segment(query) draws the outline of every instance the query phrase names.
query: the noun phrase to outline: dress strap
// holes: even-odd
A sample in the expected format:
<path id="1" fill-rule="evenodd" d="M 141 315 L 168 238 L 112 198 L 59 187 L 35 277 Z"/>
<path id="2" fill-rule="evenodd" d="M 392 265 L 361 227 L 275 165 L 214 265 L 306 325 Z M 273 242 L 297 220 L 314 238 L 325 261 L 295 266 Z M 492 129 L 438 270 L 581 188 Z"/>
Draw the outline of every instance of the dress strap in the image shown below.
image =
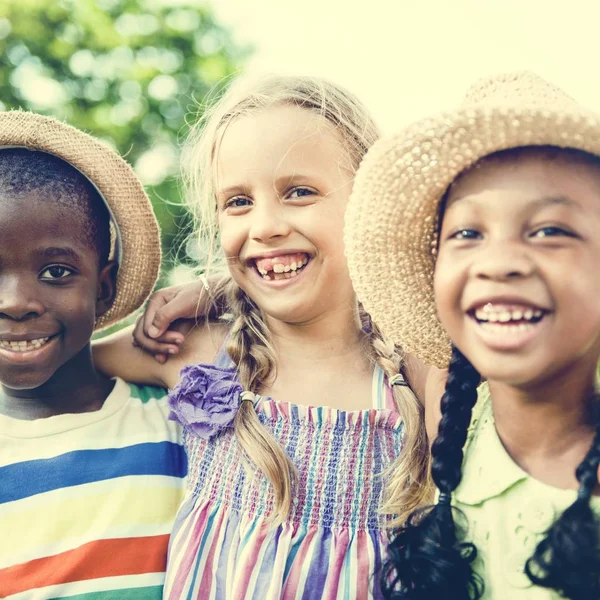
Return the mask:
<path id="1" fill-rule="evenodd" d="M 378 364 L 374 369 L 372 381 L 372 394 L 373 408 L 378 410 L 394 408 L 393 396 L 392 396 L 390 387 L 387 385 L 385 373 Z"/>
<path id="2" fill-rule="evenodd" d="M 409 386 L 404 377 L 401 373 L 394 376 L 390 382 L 387 377 L 379 365 L 376 365 L 374 370 L 373 377 L 372 395 L 373 401 L 373 407 L 378 410 L 385 409 L 397 411 L 397 406 L 393 394 L 392 385 L 400 385 Z"/>
<path id="3" fill-rule="evenodd" d="M 229 341 L 229 335 L 226 335 L 215 357 L 212 362 L 214 366 L 222 368 L 233 368 L 235 365 L 227 352 L 227 345 Z"/>

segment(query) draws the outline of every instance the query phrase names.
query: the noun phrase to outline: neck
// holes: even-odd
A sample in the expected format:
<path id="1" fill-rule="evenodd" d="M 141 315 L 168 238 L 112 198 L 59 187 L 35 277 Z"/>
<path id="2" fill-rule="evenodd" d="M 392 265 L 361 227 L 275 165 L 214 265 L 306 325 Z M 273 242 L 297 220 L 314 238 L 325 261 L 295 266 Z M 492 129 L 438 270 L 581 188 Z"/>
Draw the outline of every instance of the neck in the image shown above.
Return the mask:
<path id="1" fill-rule="evenodd" d="M 591 421 L 590 400 L 593 396 L 596 370 L 595 366 L 590 370 L 562 374 L 542 383 L 521 388 L 494 381 L 489 382 L 496 428 L 505 448 L 515 461 L 527 471 L 533 474 L 537 464 L 552 462 L 556 466 L 567 463 L 573 471 L 585 455 L 594 436 L 595 428 Z"/>
<path id="2" fill-rule="evenodd" d="M 339 307 L 310 321 L 302 323 L 287 323 L 273 319 L 267 317 L 267 322 L 278 358 L 279 367 L 284 369 L 287 364 L 294 364 L 319 361 L 337 361 L 341 359 L 346 360 L 349 354 L 364 353 L 362 345 L 363 337 L 357 303 Z"/>
<path id="3" fill-rule="evenodd" d="M 92 412 L 101 409 L 114 384 L 95 370 L 92 360 L 90 343 L 85 348 L 56 371 L 45 383 L 38 387 L 30 389 L 12 389 L 2 385 L 0 392 L 0 413 L 18 419 L 31 420 L 70 413 Z"/>

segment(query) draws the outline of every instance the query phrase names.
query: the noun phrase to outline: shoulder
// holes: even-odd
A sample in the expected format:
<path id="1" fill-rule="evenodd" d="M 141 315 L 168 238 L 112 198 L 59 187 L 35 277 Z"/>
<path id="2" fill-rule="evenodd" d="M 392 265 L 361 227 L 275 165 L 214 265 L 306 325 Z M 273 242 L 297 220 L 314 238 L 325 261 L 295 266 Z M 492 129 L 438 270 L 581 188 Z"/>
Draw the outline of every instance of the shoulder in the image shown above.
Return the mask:
<path id="1" fill-rule="evenodd" d="M 512 503 L 520 496 L 509 492 L 520 482 L 530 479 L 529 475 L 513 460 L 504 447 L 496 430 L 488 385 L 484 382 L 478 390 L 478 399 L 473 411 L 465 445 L 461 481 L 455 492 L 455 497 L 464 505 L 483 505 L 492 499 L 495 505 Z"/>
<path id="2" fill-rule="evenodd" d="M 171 409 L 167 388 L 127 382 L 117 378 L 114 390 L 109 399 L 116 395 L 120 395 L 125 402 L 124 407 L 118 419 L 121 427 L 120 434 L 122 441 L 131 438 L 148 442 L 168 442 L 178 445 L 182 445 L 182 431 L 180 426 L 171 416 Z"/>
<path id="3" fill-rule="evenodd" d="M 139 401 L 143 404 L 146 404 L 150 402 L 166 402 L 168 393 L 166 388 L 153 385 L 147 385 L 130 382 L 125 382 L 128 386 L 127 390 L 131 399 Z"/>
<path id="4" fill-rule="evenodd" d="M 177 356 L 170 358 L 164 366 L 164 378 L 166 383 L 170 388 L 174 387 L 179 380 L 181 370 L 186 366 L 199 363 L 208 364 L 212 363 L 223 345 L 229 332 L 229 324 L 219 322 L 217 323 L 211 322 L 200 324 L 189 333 L 181 350 Z"/>

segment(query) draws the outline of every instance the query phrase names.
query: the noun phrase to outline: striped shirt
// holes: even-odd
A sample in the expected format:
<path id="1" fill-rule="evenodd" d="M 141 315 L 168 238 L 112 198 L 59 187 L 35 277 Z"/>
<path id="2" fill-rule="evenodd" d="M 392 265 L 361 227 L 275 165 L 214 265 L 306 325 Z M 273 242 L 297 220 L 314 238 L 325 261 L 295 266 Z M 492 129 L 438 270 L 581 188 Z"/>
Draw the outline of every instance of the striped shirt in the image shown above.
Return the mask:
<path id="1" fill-rule="evenodd" d="M 169 535 L 183 492 L 186 463 L 179 426 L 167 419 L 169 411 L 164 389 L 136 386 L 117 379 L 113 390 L 99 411 L 80 414 L 67 414 L 31 421 L 19 420 L 0 415 L 0 597 L 15 600 L 39 600 L 67 598 L 79 600 L 161 600 Z"/>
<path id="2" fill-rule="evenodd" d="M 210 440 L 199 438 L 189 426 L 184 429 L 189 468 L 187 492 L 177 517 L 171 539 L 164 599 L 173 600 L 362 600 L 381 599 L 378 578 L 387 539 L 389 517 L 380 513 L 385 471 L 401 452 L 404 428 L 382 371 L 376 367 L 373 378 L 373 409 L 348 412 L 321 406 L 301 406 L 261 397 L 256 406 L 258 418 L 294 462 L 298 475 L 291 514 L 280 527 L 272 527 L 269 521 L 274 501 L 272 489 L 265 477 L 245 459 L 232 430 L 226 430 Z M 217 357 L 216 366 L 228 366 L 223 358 Z"/>

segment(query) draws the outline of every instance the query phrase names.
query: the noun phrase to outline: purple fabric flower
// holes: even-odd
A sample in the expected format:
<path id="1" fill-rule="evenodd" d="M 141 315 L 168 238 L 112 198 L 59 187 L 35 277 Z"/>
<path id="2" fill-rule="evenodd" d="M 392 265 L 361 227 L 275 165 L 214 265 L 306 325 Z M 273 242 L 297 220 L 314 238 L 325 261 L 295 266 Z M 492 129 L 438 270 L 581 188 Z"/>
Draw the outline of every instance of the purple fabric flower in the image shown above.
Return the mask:
<path id="1" fill-rule="evenodd" d="M 201 438 L 208 439 L 214 436 L 226 428 L 232 427 L 240 402 L 240 398 L 243 388 L 236 379 L 236 369 L 217 367 L 211 365 L 199 364 L 187 366 L 181 371 L 180 382 L 169 394 L 169 403 L 171 410 L 169 418 L 178 422 L 192 431 Z"/>

